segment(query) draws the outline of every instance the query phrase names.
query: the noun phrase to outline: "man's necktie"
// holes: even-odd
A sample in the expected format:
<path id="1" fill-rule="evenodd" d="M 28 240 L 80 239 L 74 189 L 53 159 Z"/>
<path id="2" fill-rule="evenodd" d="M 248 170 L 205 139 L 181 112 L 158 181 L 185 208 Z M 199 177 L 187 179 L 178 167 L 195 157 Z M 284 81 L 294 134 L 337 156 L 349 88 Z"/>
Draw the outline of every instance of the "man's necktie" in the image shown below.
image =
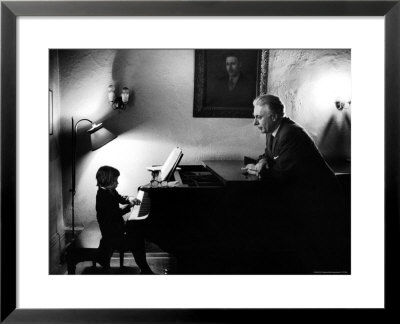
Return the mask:
<path id="1" fill-rule="evenodd" d="M 230 78 L 229 81 L 229 89 L 231 92 L 234 88 L 234 82 L 232 78 Z"/>
<path id="2" fill-rule="evenodd" d="M 272 152 L 274 141 L 274 137 L 275 136 L 271 135 L 270 140 L 270 152 Z"/>

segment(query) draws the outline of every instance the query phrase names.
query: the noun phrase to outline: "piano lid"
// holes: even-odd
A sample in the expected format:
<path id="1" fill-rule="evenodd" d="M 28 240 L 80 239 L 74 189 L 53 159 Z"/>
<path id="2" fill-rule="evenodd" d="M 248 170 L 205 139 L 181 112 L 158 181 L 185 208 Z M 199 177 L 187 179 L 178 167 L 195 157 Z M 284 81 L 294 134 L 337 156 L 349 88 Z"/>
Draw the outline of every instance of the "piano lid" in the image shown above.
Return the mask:
<path id="1" fill-rule="evenodd" d="M 209 160 L 205 161 L 202 161 L 203 165 L 221 179 L 225 183 L 238 183 L 255 182 L 259 181 L 258 177 L 254 175 L 244 175 L 241 169 L 244 165 L 243 160 Z M 348 162 L 340 164 L 336 162 L 337 163 L 329 163 L 330 167 L 332 168 L 336 175 L 350 175 L 350 170 L 351 164 Z"/>
<path id="2" fill-rule="evenodd" d="M 202 161 L 203 165 L 221 179 L 225 183 L 237 183 L 254 182 L 258 182 L 259 180 L 258 176 L 255 175 L 243 174 L 241 169 L 244 165 L 242 160 L 208 160 L 206 161 Z"/>

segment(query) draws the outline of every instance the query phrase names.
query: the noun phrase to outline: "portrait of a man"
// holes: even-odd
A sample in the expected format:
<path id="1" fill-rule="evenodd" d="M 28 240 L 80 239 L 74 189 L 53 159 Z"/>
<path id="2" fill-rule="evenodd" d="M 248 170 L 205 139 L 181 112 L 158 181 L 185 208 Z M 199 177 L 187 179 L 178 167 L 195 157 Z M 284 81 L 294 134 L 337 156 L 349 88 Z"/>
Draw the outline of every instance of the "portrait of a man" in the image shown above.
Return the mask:
<path id="1" fill-rule="evenodd" d="M 227 53 L 224 60 L 226 72 L 223 76 L 218 75 L 210 80 L 207 86 L 207 95 L 206 106 L 233 107 L 237 107 L 248 106 L 252 104 L 252 101 L 256 93 L 256 80 L 255 76 L 246 76 L 242 71 L 242 62 L 240 56 L 235 53 Z"/>
<path id="2" fill-rule="evenodd" d="M 208 50 L 196 51 L 196 64 L 195 97 L 194 117 L 228 117 L 251 118 L 252 101 L 259 94 L 260 64 L 261 50 L 255 50 L 222 49 L 224 50 Z"/>

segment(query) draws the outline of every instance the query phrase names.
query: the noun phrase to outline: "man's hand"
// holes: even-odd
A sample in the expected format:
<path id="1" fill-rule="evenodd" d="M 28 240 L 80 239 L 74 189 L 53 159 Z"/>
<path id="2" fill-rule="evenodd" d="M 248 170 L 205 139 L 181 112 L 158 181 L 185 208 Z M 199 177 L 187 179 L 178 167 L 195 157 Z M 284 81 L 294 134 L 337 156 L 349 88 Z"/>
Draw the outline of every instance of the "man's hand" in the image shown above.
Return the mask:
<path id="1" fill-rule="evenodd" d="M 244 169 L 246 170 L 248 174 L 256 175 L 258 176 L 260 172 L 263 168 L 268 168 L 268 165 L 266 159 L 260 159 L 257 164 L 247 164 Z"/>
<path id="2" fill-rule="evenodd" d="M 254 164 L 248 164 L 243 168 L 242 169 L 245 173 L 252 174 L 256 174 L 256 165 Z"/>

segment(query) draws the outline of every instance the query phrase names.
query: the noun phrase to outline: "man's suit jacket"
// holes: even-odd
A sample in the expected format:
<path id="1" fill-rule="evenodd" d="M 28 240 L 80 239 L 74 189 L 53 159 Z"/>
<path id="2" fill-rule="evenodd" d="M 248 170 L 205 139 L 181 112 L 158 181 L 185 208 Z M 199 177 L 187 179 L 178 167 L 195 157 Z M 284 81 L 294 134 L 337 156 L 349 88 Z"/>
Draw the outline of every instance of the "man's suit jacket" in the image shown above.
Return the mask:
<path id="1" fill-rule="evenodd" d="M 303 185 L 312 188 L 319 186 L 330 188 L 332 184 L 337 182 L 334 173 L 325 161 L 312 139 L 304 129 L 289 118 L 284 116 L 281 123 L 278 132 L 273 140 L 271 133 L 266 136 L 266 147 L 265 152 L 262 156 L 267 160 L 270 169 L 264 169 L 261 174 L 262 179 L 273 179 L 288 182 L 299 182 Z M 272 148 L 270 142 L 273 141 Z"/>
<path id="2" fill-rule="evenodd" d="M 346 229 L 342 221 L 344 210 L 344 199 L 341 187 L 334 173 L 327 164 L 313 141 L 304 129 L 288 118 L 284 117 L 271 146 L 272 134 L 267 134 L 266 139 L 266 147 L 265 152 L 261 157 L 267 160 L 270 169 L 263 169 L 260 173 L 261 179 L 265 182 L 266 186 L 276 188 L 278 195 L 283 200 L 276 202 L 282 206 L 283 213 L 289 213 L 295 225 L 296 239 L 296 244 L 302 247 L 303 259 L 307 259 L 313 269 L 324 269 L 344 263 L 343 245 L 341 240 L 345 234 Z"/>
<path id="3" fill-rule="evenodd" d="M 206 106 L 225 107 L 252 107 L 252 102 L 255 97 L 256 93 L 256 86 L 255 81 L 251 80 L 244 75 L 240 74 L 239 78 L 233 90 L 229 90 L 229 78 L 225 77 L 213 80 L 212 79 L 207 87 L 207 95 Z"/>

